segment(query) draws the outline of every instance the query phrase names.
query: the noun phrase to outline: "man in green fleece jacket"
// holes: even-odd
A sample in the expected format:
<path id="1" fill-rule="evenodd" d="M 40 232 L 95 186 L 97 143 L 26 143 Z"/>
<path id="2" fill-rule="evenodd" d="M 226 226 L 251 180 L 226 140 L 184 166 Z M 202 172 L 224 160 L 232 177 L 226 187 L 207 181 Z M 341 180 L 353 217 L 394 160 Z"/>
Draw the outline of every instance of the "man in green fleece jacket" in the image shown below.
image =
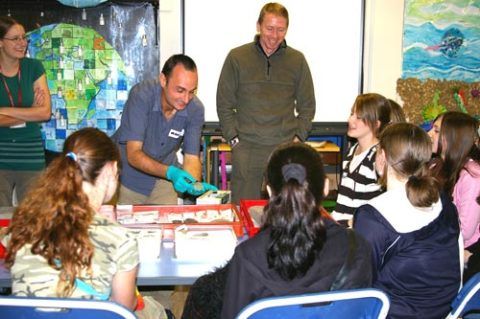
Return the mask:
<path id="1" fill-rule="evenodd" d="M 267 3 L 261 10 L 257 23 L 257 34 L 254 41 L 231 50 L 225 60 L 219 80 L 217 91 L 217 111 L 223 134 L 232 147 L 232 163 L 233 167 L 231 180 L 232 202 L 239 204 L 240 199 L 260 199 L 264 172 L 269 155 L 276 146 L 287 141 L 303 141 L 307 138 L 315 112 L 315 98 L 312 78 L 306 59 L 301 52 L 287 46 L 285 39 L 289 22 L 287 9 L 279 3 Z"/>

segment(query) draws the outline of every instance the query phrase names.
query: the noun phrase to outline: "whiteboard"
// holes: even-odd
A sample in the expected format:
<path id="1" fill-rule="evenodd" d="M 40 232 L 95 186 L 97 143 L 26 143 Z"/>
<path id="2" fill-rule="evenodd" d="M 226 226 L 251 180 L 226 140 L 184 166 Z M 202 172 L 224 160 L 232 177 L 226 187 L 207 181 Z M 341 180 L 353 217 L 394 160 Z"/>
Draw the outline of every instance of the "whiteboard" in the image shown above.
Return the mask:
<path id="1" fill-rule="evenodd" d="M 316 100 L 315 122 L 346 122 L 349 115 L 351 107 L 356 97 L 361 91 L 361 81 L 363 29 L 363 0 L 284 0 L 280 1 L 289 11 L 289 26 L 286 39 L 288 45 L 300 51 L 305 55 L 313 77 Z M 260 10 L 267 1 L 251 0 L 184 0 L 184 52 L 195 60 L 199 73 L 198 96 L 205 105 L 205 121 L 218 121 L 216 109 L 216 91 L 219 77 L 225 58 L 231 49 L 252 41 L 256 33 L 256 24 Z"/>

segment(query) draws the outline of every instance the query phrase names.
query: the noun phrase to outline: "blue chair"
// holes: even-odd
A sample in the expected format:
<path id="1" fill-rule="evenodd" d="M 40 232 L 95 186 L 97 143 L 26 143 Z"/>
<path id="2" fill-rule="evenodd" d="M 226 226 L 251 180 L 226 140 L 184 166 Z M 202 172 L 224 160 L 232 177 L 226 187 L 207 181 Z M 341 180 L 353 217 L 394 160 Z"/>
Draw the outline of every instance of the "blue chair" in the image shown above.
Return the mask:
<path id="1" fill-rule="evenodd" d="M 293 318 L 366 318 L 372 319 L 379 318 L 386 318 L 390 305 L 389 297 L 383 292 L 377 289 L 369 288 L 367 289 L 359 289 L 317 293 L 291 296 L 273 297 L 258 300 L 248 305 L 238 314 L 237 319 L 262 319 Z"/>
<path id="2" fill-rule="evenodd" d="M 113 302 L 81 299 L 66 299 L 48 298 L 26 297 L 0 296 L 0 318 L 5 319 L 35 319 L 39 318 L 46 319 L 75 319 L 86 318 L 93 319 L 97 318 L 108 319 L 135 319 L 136 317 L 133 313 L 124 307 Z"/>
<path id="3" fill-rule="evenodd" d="M 480 318 L 480 273 L 478 273 L 470 278 L 460 291 L 457 296 L 453 301 L 451 305 L 452 309 L 446 319 L 461 318 Z"/>

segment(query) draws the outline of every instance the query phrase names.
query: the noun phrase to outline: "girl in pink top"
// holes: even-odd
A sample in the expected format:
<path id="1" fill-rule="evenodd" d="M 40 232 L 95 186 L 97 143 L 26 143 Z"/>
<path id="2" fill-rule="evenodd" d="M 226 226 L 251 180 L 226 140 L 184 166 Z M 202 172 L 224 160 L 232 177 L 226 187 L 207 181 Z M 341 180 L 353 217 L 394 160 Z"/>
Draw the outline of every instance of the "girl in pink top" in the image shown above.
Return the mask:
<path id="1" fill-rule="evenodd" d="M 480 192 L 480 166 L 477 161 L 469 160 L 461 171 L 453 192 L 453 201 L 457 208 L 461 222 L 461 227 L 465 248 L 467 248 L 476 243 L 480 237 L 479 225 L 480 223 L 480 207 L 478 201 L 478 196 Z"/>
<path id="2" fill-rule="evenodd" d="M 476 119 L 465 113 L 451 111 L 442 114 L 436 119 L 432 128 L 429 133 L 433 143 L 433 152 L 437 154 L 439 158 L 433 169 L 443 184 L 444 192 L 451 195 L 458 211 L 465 248 L 471 252 L 471 247 L 480 239 L 480 151 L 478 145 L 479 136 L 478 133 L 478 123 Z"/>

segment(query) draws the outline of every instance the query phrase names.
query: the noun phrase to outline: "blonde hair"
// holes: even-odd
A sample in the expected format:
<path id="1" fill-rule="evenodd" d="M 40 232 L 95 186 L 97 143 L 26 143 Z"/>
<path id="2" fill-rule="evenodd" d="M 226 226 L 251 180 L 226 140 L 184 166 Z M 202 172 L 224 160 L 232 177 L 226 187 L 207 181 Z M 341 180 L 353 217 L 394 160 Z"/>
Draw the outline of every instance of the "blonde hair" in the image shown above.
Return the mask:
<path id="1" fill-rule="evenodd" d="M 289 24 L 289 17 L 288 10 L 282 5 L 281 4 L 272 2 L 273 3 L 268 3 L 263 6 L 261 10 L 258 18 L 257 23 L 261 25 L 265 16 L 267 13 L 271 13 L 277 16 L 279 16 L 285 18 L 287 22 L 287 28 Z"/>

